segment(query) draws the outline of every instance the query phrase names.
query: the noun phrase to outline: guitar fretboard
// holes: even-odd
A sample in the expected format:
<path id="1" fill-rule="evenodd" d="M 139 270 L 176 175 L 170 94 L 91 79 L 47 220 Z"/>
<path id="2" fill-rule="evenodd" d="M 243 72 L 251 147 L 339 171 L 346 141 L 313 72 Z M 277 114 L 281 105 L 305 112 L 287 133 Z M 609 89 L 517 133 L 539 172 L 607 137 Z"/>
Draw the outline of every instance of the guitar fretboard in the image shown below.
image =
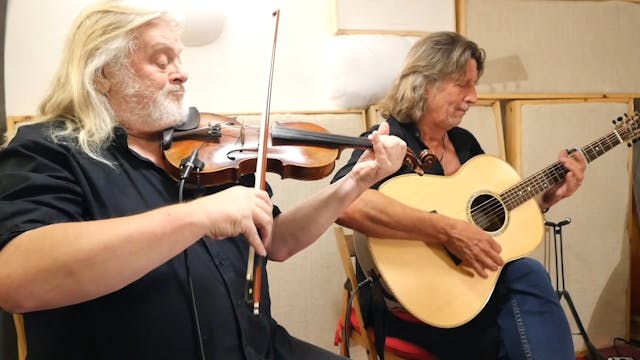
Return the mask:
<path id="1" fill-rule="evenodd" d="M 563 181 L 568 171 L 562 164 L 558 161 L 541 170 L 501 193 L 500 197 L 508 210 L 512 210 L 530 199 Z M 622 137 L 615 130 L 577 150 L 582 152 L 588 163 L 599 157 L 623 142 Z"/>

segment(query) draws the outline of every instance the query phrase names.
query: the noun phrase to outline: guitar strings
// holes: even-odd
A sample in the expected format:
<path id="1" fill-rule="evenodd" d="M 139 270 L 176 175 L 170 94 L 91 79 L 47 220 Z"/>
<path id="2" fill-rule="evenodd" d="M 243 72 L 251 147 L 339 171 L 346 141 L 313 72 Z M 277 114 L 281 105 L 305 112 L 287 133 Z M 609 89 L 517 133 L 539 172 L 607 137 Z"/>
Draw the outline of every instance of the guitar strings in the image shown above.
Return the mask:
<path id="1" fill-rule="evenodd" d="M 503 208 L 510 211 L 513 207 L 509 206 L 514 200 L 523 198 L 521 192 L 515 192 L 513 191 L 524 184 L 533 182 L 533 186 L 537 188 L 541 188 L 543 183 L 548 185 L 548 182 L 540 180 L 537 175 L 544 172 L 561 172 L 565 168 L 560 162 L 556 162 L 543 170 L 523 183 L 509 188 L 501 193 L 497 197 L 493 197 L 471 208 L 471 214 L 474 219 L 474 215 L 481 214 L 485 215 L 481 219 L 477 224 L 479 227 L 484 228 L 488 226 L 493 221 L 499 220 L 497 215 L 504 213 Z"/>
<path id="2" fill-rule="evenodd" d="M 562 179 L 567 172 L 562 163 L 557 162 L 542 170 L 525 180 L 521 183 L 511 187 L 499 194 L 497 197 L 489 199 L 478 205 L 471 208 L 472 217 L 479 212 L 486 215 L 482 218 L 490 222 L 477 222 L 479 227 L 484 228 L 488 226 L 492 220 L 496 221 L 499 214 L 503 213 L 503 203 L 506 210 L 510 210 L 519 205 L 516 200 L 521 200 L 525 198 L 528 200 L 533 196 L 523 196 L 522 191 L 515 191 L 515 190 L 528 184 L 532 186 L 526 186 L 527 189 L 533 188 L 537 189 L 536 194 L 549 187 L 548 181 L 539 178 L 542 173 L 554 173 L 551 176 L 557 175 L 558 179 Z"/>
<path id="3" fill-rule="evenodd" d="M 551 173 L 559 176 L 559 179 L 563 179 L 567 172 L 566 168 L 559 161 L 538 172 L 523 182 L 504 191 L 496 198 L 493 197 L 476 206 L 471 208 L 472 219 L 479 212 L 484 215 L 477 225 L 482 228 L 488 227 L 491 221 L 499 220 L 496 218 L 501 213 L 504 206 L 508 211 L 516 206 L 510 206 L 514 200 L 523 199 L 522 191 L 514 191 L 525 184 L 529 184 L 539 191 L 536 194 L 549 187 L 549 183 L 544 179 L 540 179 L 540 175 L 547 173 Z M 592 151 L 598 154 L 598 148 L 604 148 L 603 141 L 608 141 L 609 149 L 602 151 L 601 155 L 621 143 L 618 133 L 612 131 L 607 135 L 585 146 L 581 151 L 585 156 L 588 162 L 592 161 L 596 157 L 590 157 L 588 152 Z M 533 198 L 528 196 L 527 200 Z M 504 203 L 508 204 L 503 206 Z"/>

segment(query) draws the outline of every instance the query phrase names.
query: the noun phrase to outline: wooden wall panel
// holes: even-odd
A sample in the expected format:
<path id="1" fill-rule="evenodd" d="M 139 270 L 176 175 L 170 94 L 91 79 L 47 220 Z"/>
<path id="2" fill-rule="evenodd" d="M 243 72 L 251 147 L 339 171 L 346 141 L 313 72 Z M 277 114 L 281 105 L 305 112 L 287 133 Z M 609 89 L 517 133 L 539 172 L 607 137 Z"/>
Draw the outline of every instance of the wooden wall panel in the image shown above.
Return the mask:
<path id="1" fill-rule="evenodd" d="M 628 337 L 629 245 L 627 225 L 630 203 L 630 180 L 629 165 L 630 151 L 627 146 L 620 145 L 589 164 L 583 185 L 574 196 L 554 206 L 545 216 L 545 220 L 557 223 L 567 218 L 571 218 L 571 223 L 563 227 L 565 285 L 574 302 L 581 320 L 594 344 L 598 347 L 611 346 L 614 337 Z M 514 101 L 507 104 L 505 129 L 507 134 L 507 158 L 524 178 L 555 162 L 561 149 L 583 146 L 613 130 L 611 120 L 631 109 L 629 99 L 585 100 Z M 554 257 L 549 247 L 553 245 L 553 240 L 548 238 L 531 256 L 547 264 L 551 275 L 555 279 Z M 577 351 L 585 349 L 581 336 L 573 335 Z M 574 332 L 579 333 L 564 300 L 562 301 Z"/>
<path id="2" fill-rule="evenodd" d="M 562 1 L 466 0 L 466 28 L 466 35 L 487 50 L 486 70 L 477 89 L 482 93 L 592 93 L 637 92 L 640 81 L 640 74 L 637 70 L 637 61 L 640 57 L 640 33 L 637 29 L 637 20 L 640 16 L 640 3 L 624 1 Z"/>
<path id="3" fill-rule="evenodd" d="M 7 133 L 12 133 L 19 126 L 26 123 L 27 122 L 33 118 L 35 117 L 31 115 L 11 115 L 6 117 L 6 125 Z"/>

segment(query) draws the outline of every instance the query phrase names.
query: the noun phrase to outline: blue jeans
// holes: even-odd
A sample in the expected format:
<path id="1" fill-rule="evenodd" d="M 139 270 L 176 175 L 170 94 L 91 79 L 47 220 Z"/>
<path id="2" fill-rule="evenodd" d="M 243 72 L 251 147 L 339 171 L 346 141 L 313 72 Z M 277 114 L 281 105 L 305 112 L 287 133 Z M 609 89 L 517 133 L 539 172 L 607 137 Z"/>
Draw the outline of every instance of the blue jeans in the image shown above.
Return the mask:
<path id="1" fill-rule="evenodd" d="M 498 322 L 501 339 L 499 359 L 524 359 L 563 360 L 575 359 L 575 355 L 570 328 L 565 314 L 559 302 L 558 296 L 552 286 L 545 268 L 537 261 L 527 258 L 523 258 L 507 264 L 498 281 L 507 293 L 506 301 L 501 308 L 498 317 Z"/>
<path id="2" fill-rule="evenodd" d="M 403 321 L 388 313 L 386 319 L 387 336 L 398 337 L 422 346 L 443 360 L 461 359 L 520 360 L 536 359 L 543 360 L 564 360 L 575 359 L 572 337 L 567 319 L 545 268 L 537 260 L 527 258 L 510 261 L 503 269 L 492 297 L 482 311 L 471 321 L 457 328 L 447 329 L 436 328 L 422 323 L 412 323 Z"/>

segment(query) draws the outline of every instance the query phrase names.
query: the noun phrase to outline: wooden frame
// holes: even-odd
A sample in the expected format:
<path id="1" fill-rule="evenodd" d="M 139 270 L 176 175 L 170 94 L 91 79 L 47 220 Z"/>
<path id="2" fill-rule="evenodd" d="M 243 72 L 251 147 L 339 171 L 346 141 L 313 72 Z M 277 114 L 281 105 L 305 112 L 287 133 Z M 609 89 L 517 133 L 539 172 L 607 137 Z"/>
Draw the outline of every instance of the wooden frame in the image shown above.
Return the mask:
<path id="1" fill-rule="evenodd" d="M 353 245 L 353 234 L 345 234 L 344 229 L 340 226 L 334 226 L 334 233 L 338 249 L 347 281 L 349 281 L 350 287 L 353 290 L 358 284 L 354 267 L 352 260 L 355 256 L 355 251 Z M 367 331 L 362 329 L 352 329 L 350 336 L 353 345 L 358 345 L 364 347 L 366 351 L 368 360 L 375 360 L 378 358 L 373 339 L 371 339 Z M 353 301 L 352 307 L 358 322 L 363 328 L 364 320 L 360 308 L 359 297 L 356 295 Z M 344 316 L 348 305 L 348 301 L 351 295 L 351 291 L 345 288 L 343 291 L 343 298 L 341 312 Z M 339 346 L 340 350 L 340 355 L 347 356 L 349 349 L 347 349 L 345 339 L 342 339 Z M 342 318 L 346 327 L 346 322 L 351 320 Z"/>
<path id="2" fill-rule="evenodd" d="M 21 314 L 13 314 L 14 323 L 16 328 L 17 341 L 18 355 L 18 360 L 25 360 L 27 355 L 27 343 L 23 315 Z"/>
<path id="3" fill-rule="evenodd" d="M 626 221 L 617 221 L 622 217 L 616 215 L 616 225 L 603 219 L 602 213 L 611 213 L 612 207 L 607 208 L 603 199 L 609 199 L 623 190 L 610 168 L 598 168 L 605 159 L 588 166 L 584 184 L 573 197 L 556 205 L 545 216 L 551 219 L 570 214 L 573 223 L 580 226 L 567 228 L 569 239 L 579 240 L 580 244 L 565 242 L 568 272 L 567 282 L 572 290 L 578 290 L 574 300 L 584 323 L 589 324 L 587 328 L 596 347 L 604 347 L 603 338 L 618 337 L 628 337 L 632 320 L 630 290 L 635 286 L 630 275 L 626 280 L 626 286 L 613 276 L 623 276 L 633 260 L 622 255 L 616 257 L 616 251 L 602 242 L 613 242 L 620 247 L 620 254 L 637 253 L 638 245 L 638 227 L 633 211 L 632 173 L 629 162 L 626 167 L 629 174 L 628 187 L 629 199 L 617 202 L 616 212 L 624 208 L 627 202 Z M 565 134 L 569 139 L 565 145 L 571 145 L 573 135 L 567 127 L 549 126 L 548 114 L 540 110 L 542 106 L 617 105 L 627 113 L 633 112 L 633 97 L 614 98 L 609 96 L 596 98 L 512 100 L 506 103 L 505 133 L 506 137 L 507 160 L 520 175 L 527 176 L 541 165 L 535 163 L 541 158 L 553 159 L 557 139 Z M 571 282 L 581 275 L 571 275 L 572 271 L 585 271 L 585 262 L 575 261 L 581 259 L 591 260 L 595 258 L 593 250 L 578 254 L 573 251 L 580 247 L 591 249 L 596 246 L 603 246 L 602 257 L 598 252 L 595 264 L 589 264 L 589 272 L 593 274 L 610 274 L 611 278 L 604 275 L 599 279 L 590 276 L 588 289 L 581 283 Z M 573 333 L 577 356 L 586 353 L 587 349 L 579 333 Z M 616 190 L 604 195 L 598 191 L 606 192 L 606 186 L 592 192 L 593 181 L 609 185 Z M 552 277 L 556 274 L 556 264 L 544 261 Z M 531 256 L 539 258 L 550 255 L 549 248 Z M 611 119 L 602 118 L 602 124 L 606 124 L 622 112 L 611 115 Z M 578 112 L 569 121 L 583 121 Z M 617 264 L 615 270 L 599 264 Z M 615 231 L 622 233 L 620 237 L 611 235 Z M 547 138 L 541 138 L 539 134 L 548 134 Z M 549 154 L 544 151 L 549 148 L 553 149 Z M 583 145 L 582 141 L 575 145 Z"/>
<path id="4" fill-rule="evenodd" d="M 332 33 L 337 35 L 352 34 L 389 34 L 411 36 L 420 36 L 430 32 L 443 30 L 456 31 L 456 18 L 458 14 L 457 6 L 461 0 L 380 0 L 373 1 L 368 0 L 330 0 L 330 26 Z"/>
<path id="5" fill-rule="evenodd" d="M 15 115 L 13 116 L 7 116 L 6 119 L 6 125 L 7 125 L 6 129 L 9 134 L 15 131 L 18 126 L 23 124 L 19 124 L 33 119 L 35 117 L 32 115 Z"/>
<path id="6" fill-rule="evenodd" d="M 515 100 L 507 102 L 506 109 L 508 116 L 514 119 L 522 118 L 521 111 L 523 105 L 542 105 L 565 104 L 600 103 L 620 103 L 628 105 L 628 113 L 633 113 L 633 98 L 629 97 L 622 97 L 618 98 L 608 97 L 596 97 L 592 98 L 565 98 L 545 99 L 523 100 Z M 513 122 L 507 128 L 505 132 L 506 140 L 507 161 L 515 168 L 518 173 L 522 173 L 522 167 L 521 150 L 522 146 L 521 139 L 523 131 L 519 122 Z"/>

